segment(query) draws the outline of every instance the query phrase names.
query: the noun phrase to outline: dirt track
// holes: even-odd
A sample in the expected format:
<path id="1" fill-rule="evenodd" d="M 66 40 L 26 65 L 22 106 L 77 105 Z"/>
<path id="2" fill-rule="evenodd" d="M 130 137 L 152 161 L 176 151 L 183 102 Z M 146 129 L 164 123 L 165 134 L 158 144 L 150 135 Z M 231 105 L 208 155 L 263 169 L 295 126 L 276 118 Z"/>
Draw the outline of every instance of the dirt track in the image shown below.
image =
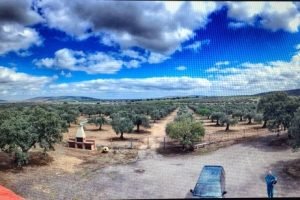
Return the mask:
<path id="1" fill-rule="evenodd" d="M 275 196 L 288 197 L 293 197 L 300 196 L 300 190 L 299 181 L 289 180 L 281 171 L 281 166 L 279 163 L 289 160 L 299 158 L 300 152 L 294 153 L 288 148 L 275 149 L 266 145 L 272 136 L 266 138 L 259 139 L 255 141 L 230 146 L 205 155 L 185 155 L 170 157 L 164 157 L 148 150 L 141 155 L 144 158 L 136 163 L 124 166 L 114 166 L 95 172 L 93 180 L 91 179 L 90 186 L 96 183 L 101 191 L 95 196 L 89 196 L 94 199 L 101 198 L 183 198 L 187 196 L 189 189 L 193 187 L 202 167 L 207 164 L 216 164 L 224 166 L 226 173 L 226 189 L 228 193 L 227 197 L 266 197 L 266 189 L 264 181 L 264 174 L 267 169 L 272 169 L 279 179 L 275 192 Z"/>
<path id="2" fill-rule="evenodd" d="M 279 180 L 276 186 L 275 196 L 286 197 L 293 197 L 300 196 L 300 191 L 299 182 L 288 177 L 281 171 L 282 166 L 282 162 L 294 159 L 299 158 L 300 152 L 293 153 L 288 147 L 284 146 L 275 148 L 268 145 L 269 141 L 277 136 L 272 135 L 260 139 L 223 148 L 213 152 L 202 155 L 179 155 L 166 157 L 158 154 L 152 150 L 148 150 L 140 151 L 139 155 L 140 159 L 134 163 L 126 165 L 117 165 L 94 171 L 87 176 L 61 175 L 54 178 L 46 174 L 39 175 L 41 178 L 40 188 L 35 188 L 25 183 L 20 183 L 15 187 L 17 192 L 30 199 L 92 199 L 157 198 L 185 198 L 189 193 L 189 189 L 193 187 L 202 167 L 207 164 L 216 164 L 224 166 L 226 173 L 226 189 L 228 192 L 227 197 L 266 197 L 266 189 L 264 181 L 264 174 L 267 169 L 272 169 L 278 177 Z"/>
<path id="3" fill-rule="evenodd" d="M 33 173 L 22 173 L 18 181 L 7 185 L 10 188 L 27 199 L 37 200 L 42 199 L 83 199 L 106 199 L 147 198 L 185 198 L 189 193 L 189 189 L 193 188 L 196 181 L 203 166 L 207 164 L 216 164 L 224 166 L 226 173 L 226 189 L 228 192 L 227 197 L 266 197 L 266 190 L 264 180 L 264 174 L 267 169 L 271 169 L 275 172 L 279 179 L 278 184 L 276 186 L 275 196 L 284 197 L 293 197 L 300 196 L 300 180 L 297 181 L 283 173 L 282 167 L 286 161 L 289 161 L 300 157 L 300 152 L 293 153 L 287 146 L 272 147 L 268 143 L 277 137 L 268 133 L 269 136 L 249 141 L 219 149 L 219 150 L 201 155 L 197 154 L 165 156 L 159 154 L 155 152 L 156 137 L 160 137 L 164 130 L 165 124 L 173 120 L 176 112 L 173 113 L 161 121 L 154 127 L 153 138 L 150 142 L 151 149 L 139 151 L 139 160 L 130 164 L 116 165 L 112 165 L 102 169 L 97 169 L 87 172 L 81 169 L 82 161 L 72 164 L 73 168 L 67 167 L 74 171 L 50 170 L 43 170 L 40 168 Z M 66 160 L 60 164 L 67 166 L 72 163 Z M 155 135 L 156 130 L 160 135 Z"/>

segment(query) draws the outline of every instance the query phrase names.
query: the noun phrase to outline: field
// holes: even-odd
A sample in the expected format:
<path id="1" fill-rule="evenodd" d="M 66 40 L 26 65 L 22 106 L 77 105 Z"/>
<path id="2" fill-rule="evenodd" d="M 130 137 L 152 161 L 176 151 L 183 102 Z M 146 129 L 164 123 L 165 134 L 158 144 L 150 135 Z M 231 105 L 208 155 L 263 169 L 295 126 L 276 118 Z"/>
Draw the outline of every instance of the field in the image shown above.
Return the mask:
<path id="1" fill-rule="evenodd" d="M 225 167 L 227 182 L 228 197 L 253 197 L 254 192 L 256 197 L 264 197 L 265 193 L 263 177 L 267 169 L 273 168 L 280 180 L 276 190 L 276 196 L 299 196 L 297 188 L 300 180 L 297 176 L 299 152 L 293 153 L 287 142 L 287 132 L 282 132 L 280 136 L 266 128 L 262 128 L 262 122 L 252 121 L 251 125 L 246 118 L 234 125 L 231 125 L 229 130 L 225 131 L 226 125 L 216 125 L 216 121 L 212 122 L 212 118 L 208 119 L 191 109 L 189 104 L 180 103 L 175 106 L 169 106 L 168 112 L 158 119 L 151 119 L 149 127 L 140 126 L 140 131 L 136 132 L 136 125 L 131 133 L 125 133 L 123 141 L 115 132 L 111 124 L 103 124 L 101 130 L 94 123 L 87 123 L 84 127 L 87 138 L 96 140 L 97 150 L 92 151 L 68 148 L 67 143 L 68 138 L 75 137 L 79 122 L 101 116 L 96 113 L 91 113 L 90 109 L 79 113 L 76 119 L 70 123 L 68 130 L 64 133 L 62 142 L 55 145 L 55 151 L 49 151 L 46 157 L 42 155 L 40 147 L 30 149 L 29 164 L 21 169 L 14 168 L 13 159 L 4 152 L 0 152 L 0 184 L 6 186 L 27 199 L 85 199 L 138 198 L 182 198 L 189 197 L 189 190 L 193 187 L 202 167 L 207 164 L 219 164 Z M 178 140 L 169 138 L 166 133 L 167 124 L 176 121 L 183 111 L 183 115 L 190 113 L 194 121 L 201 122 L 205 130 L 205 134 L 203 138 L 193 144 L 202 144 L 201 148 L 191 152 L 182 150 L 182 146 Z M 119 109 L 143 108 L 156 106 L 150 105 L 137 104 L 127 108 L 128 105 L 121 105 Z M 51 105 L 61 111 L 64 106 L 70 110 L 77 109 L 76 105 Z M 103 107 L 101 107 L 108 121 L 114 113 L 108 113 Z M 101 153 L 102 146 L 107 146 L 111 149 L 109 153 Z M 192 106 L 201 108 L 202 104 L 192 104 Z M 108 111 L 113 107 L 106 106 Z M 162 110 L 165 105 L 159 105 Z M 248 187 L 247 192 L 242 188 Z"/>

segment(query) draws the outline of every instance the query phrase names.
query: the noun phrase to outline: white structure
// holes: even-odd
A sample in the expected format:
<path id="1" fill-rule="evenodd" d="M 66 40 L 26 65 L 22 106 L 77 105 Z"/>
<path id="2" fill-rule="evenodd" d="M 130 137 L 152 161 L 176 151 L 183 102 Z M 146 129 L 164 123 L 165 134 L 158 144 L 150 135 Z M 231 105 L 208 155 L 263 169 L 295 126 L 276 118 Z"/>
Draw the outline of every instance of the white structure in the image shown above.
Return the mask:
<path id="1" fill-rule="evenodd" d="M 77 130 L 75 138 L 69 138 L 68 142 L 69 146 L 69 147 L 73 148 L 86 149 L 90 150 L 94 150 L 96 146 L 95 141 L 96 140 L 87 140 L 86 138 L 86 134 L 85 134 L 83 126 L 88 121 L 85 121 L 80 123 L 80 126 Z"/>

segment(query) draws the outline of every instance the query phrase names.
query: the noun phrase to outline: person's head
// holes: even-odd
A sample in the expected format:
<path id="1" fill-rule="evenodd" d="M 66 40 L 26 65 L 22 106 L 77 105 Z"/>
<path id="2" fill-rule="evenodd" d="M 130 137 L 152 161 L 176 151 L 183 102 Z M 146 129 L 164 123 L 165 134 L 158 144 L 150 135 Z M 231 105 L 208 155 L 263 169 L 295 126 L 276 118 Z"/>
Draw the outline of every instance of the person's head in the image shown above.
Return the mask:
<path id="1" fill-rule="evenodd" d="M 272 172 L 271 169 L 270 171 L 269 169 L 268 174 L 270 174 L 271 176 Z"/>

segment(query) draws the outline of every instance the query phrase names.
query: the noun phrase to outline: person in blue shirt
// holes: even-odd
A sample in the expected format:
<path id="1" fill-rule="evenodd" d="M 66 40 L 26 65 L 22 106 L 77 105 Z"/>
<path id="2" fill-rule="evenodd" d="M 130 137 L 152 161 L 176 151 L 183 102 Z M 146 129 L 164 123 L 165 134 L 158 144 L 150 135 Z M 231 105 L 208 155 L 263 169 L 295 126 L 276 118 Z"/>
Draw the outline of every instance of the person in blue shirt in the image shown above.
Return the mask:
<path id="1" fill-rule="evenodd" d="M 268 198 L 273 198 L 273 194 L 274 184 L 278 183 L 277 182 L 277 178 L 273 175 L 271 169 L 266 176 L 265 179 L 267 186 L 267 190 Z"/>

